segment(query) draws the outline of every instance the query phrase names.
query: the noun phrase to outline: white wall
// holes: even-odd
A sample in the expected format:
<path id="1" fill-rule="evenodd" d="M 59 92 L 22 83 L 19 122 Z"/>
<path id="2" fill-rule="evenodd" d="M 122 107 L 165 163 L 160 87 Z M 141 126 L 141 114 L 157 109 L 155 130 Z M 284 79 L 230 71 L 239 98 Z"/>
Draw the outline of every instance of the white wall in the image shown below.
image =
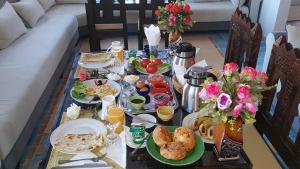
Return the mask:
<path id="1" fill-rule="evenodd" d="M 261 24 L 263 31 L 265 37 L 268 33 L 276 31 L 284 31 L 287 19 L 289 12 L 291 1 L 292 0 L 263 0 L 260 13 L 259 22 Z"/>

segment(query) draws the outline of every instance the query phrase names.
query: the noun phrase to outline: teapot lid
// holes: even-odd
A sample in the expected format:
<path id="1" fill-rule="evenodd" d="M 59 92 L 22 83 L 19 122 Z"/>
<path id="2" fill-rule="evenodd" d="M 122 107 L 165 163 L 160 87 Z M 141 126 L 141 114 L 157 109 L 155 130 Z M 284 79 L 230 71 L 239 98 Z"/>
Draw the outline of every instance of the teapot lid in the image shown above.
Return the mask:
<path id="1" fill-rule="evenodd" d="M 188 72 L 189 77 L 193 78 L 194 79 L 205 79 L 207 75 L 207 70 L 211 69 L 210 68 L 209 66 L 203 67 L 198 66 L 194 66 L 190 68 Z"/>
<path id="2" fill-rule="evenodd" d="M 191 44 L 187 42 L 181 42 L 179 45 L 178 50 L 177 48 L 176 53 L 187 52 L 193 52 L 193 48 L 192 44 Z"/>

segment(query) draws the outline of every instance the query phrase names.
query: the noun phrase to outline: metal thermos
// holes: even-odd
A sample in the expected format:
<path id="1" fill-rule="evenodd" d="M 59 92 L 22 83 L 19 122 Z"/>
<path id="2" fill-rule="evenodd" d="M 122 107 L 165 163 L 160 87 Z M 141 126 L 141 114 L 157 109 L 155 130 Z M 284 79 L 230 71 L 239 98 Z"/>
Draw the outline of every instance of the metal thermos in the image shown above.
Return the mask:
<path id="1" fill-rule="evenodd" d="M 187 69 L 191 67 L 191 66 L 195 64 L 195 54 L 196 50 L 194 46 L 192 46 L 192 44 L 185 42 L 181 42 L 178 47 L 176 51 L 176 53 L 173 61 L 173 65 L 176 65 L 185 67 Z"/>
<path id="2" fill-rule="evenodd" d="M 200 105 L 201 101 L 199 97 L 199 93 L 201 90 L 201 84 L 205 81 L 207 77 L 212 77 L 216 82 L 217 78 L 214 74 L 206 71 L 211 68 L 207 67 L 191 67 L 188 71 L 184 76 L 185 79 L 187 79 L 187 83 L 185 84 L 183 88 L 182 103 L 182 107 L 184 111 L 191 113 L 196 112 L 200 110 Z"/>

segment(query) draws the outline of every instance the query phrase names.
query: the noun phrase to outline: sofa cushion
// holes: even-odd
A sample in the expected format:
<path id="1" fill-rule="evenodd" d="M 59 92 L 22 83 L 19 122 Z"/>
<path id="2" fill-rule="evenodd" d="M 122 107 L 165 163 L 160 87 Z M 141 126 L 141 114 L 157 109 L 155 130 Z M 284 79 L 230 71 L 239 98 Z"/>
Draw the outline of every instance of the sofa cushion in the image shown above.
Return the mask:
<path id="1" fill-rule="evenodd" d="M 288 36 L 288 42 L 292 44 L 294 48 L 299 48 L 300 50 L 300 27 L 291 25 L 287 25 L 286 27 Z"/>
<path id="2" fill-rule="evenodd" d="M 190 3 L 191 8 L 193 12 L 192 17 L 196 22 L 213 22 L 226 21 L 230 21 L 231 18 L 236 8 L 230 1 L 222 1 L 218 2 L 212 2 L 194 3 Z M 244 6 L 243 6 L 239 9 L 244 13 L 248 15 L 249 12 L 248 7 Z"/>
<path id="3" fill-rule="evenodd" d="M 0 156 L 5 158 L 10 151 L 15 142 L 19 136 L 33 110 L 46 87 L 50 79 L 62 58 L 63 55 L 71 41 L 77 30 L 78 25 L 75 17 L 71 16 L 56 16 L 58 17 L 44 15 L 39 21 L 33 29 L 29 29 L 28 32 L 8 47 L 0 52 L 0 71 L 1 75 L 0 82 L 1 86 L 0 91 L 0 145 Z"/>
<path id="4" fill-rule="evenodd" d="M 222 0 L 188 0 L 188 2 L 196 2 L 194 3 L 203 2 L 209 2 L 220 1 Z"/>
<path id="5" fill-rule="evenodd" d="M 0 49 L 3 49 L 7 47 L 14 41 L 27 31 L 26 28 L 21 19 L 14 10 L 12 6 L 7 2 L 0 9 Z"/>
<path id="6" fill-rule="evenodd" d="M 39 1 L 44 9 L 45 9 L 45 11 L 49 10 L 54 4 L 55 6 L 55 0 L 39 0 Z"/>
<path id="7" fill-rule="evenodd" d="M 246 0 L 231 0 L 232 3 L 236 8 L 241 7 L 245 4 Z"/>
<path id="8" fill-rule="evenodd" d="M 69 3 L 74 4 L 82 4 L 87 3 L 87 0 L 56 0 L 56 3 L 65 4 Z"/>
<path id="9" fill-rule="evenodd" d="M 58 4 L 54 6 L 47 12 L 47 14 L 52 15 L 68 15 L 75 16 L 77 19 L 79 27 L 80 26 L 86 26 L 87 24 L 86 14 L 85 5 L 83 4 Z"/>
<path id="10" fill-rule="evenodd" d="M 24 20 L 26 25 L 28 25 L 28 27 L 34 27 L 37 22 L 38 21 L 40 17 L 42 17 L 45 13 L 43 8 L 37 0 L 23 0 L 21 1 L 16 3 L 12 3 L 12 5 L 17 13 L 18 13 L 20 17 Z"/>

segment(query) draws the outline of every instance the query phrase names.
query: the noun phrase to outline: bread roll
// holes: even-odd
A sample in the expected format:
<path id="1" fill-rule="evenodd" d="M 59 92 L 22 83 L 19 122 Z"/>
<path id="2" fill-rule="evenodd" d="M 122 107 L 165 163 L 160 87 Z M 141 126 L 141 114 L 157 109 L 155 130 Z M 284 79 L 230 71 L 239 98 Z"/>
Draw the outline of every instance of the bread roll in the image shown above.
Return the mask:
<path id="1" fill-rule="evenodd" d="M 183 159 L 187 155 L 187 151 L 184 146 L 181 142 L 169 142 L 169 143 L 162 146 L 161 145 L 160 152 L 160 153 L 164 158 L 174 160 L 179 160 Z"/>
<path id="2" fill-rule="evenodd" d="M 175 129 L 174 134 L 174 141 L 177 142 L 181 142 L 185 147 L 188 151 L 194 148 L 196 143 L 195 134 L 193 130 L 188 128 L 182 127 L 178 127 L 180 128 Z"/>
<path id="3" fill-rule="evenodd" d="M 161 146 L 167 144 L 168 142 L 172 142 L 172 136 L 171 134 L 166 127 L 162 126 L 158 126 L 154 129 L 153 134 L 153 139 L 155 144 L 159 146 Z"/>

